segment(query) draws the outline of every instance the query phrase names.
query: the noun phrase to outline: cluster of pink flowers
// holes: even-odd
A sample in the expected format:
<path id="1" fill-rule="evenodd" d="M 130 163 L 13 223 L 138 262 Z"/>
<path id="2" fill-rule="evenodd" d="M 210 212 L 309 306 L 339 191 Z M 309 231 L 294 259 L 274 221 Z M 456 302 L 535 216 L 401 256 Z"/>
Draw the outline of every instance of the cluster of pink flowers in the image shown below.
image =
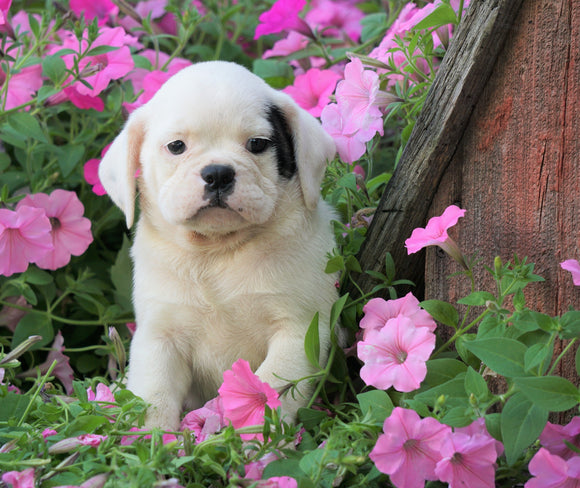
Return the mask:
<path id="1" fill-rule="evenodd" d="M 423 488 L 426 480 L 438 480 L 448 483 L 450 488 L 466 487 L 493 488 L 495 483 L 496 458 L 503 453 L 503 446 L 487 433 L 484 420 L 480 418 L 467 427 L 453 429 L 430 417 L 421 419 L 415 411 L 396 407 L 384 422 L 383 431 L 371 453 L 370 457 L 380 471 L 389 475 L 392 483 L 398 488 Z"/>
<path id="2" fill-rule="evenodd" d="M 42 193 L 28 195 L 17 204 L 15 210 L 0 209 L 0 274 L 7 276 L 26 271 L 30 263 L 34 263 L 42 269 L 55 270 L 69 263 L 72 255 L 79 256 L 85 252 L 93 239 L 90 220 L 84 217 L 84 207 L 74 192 L 62 190 L 55 190 L 49 195 Z"/>

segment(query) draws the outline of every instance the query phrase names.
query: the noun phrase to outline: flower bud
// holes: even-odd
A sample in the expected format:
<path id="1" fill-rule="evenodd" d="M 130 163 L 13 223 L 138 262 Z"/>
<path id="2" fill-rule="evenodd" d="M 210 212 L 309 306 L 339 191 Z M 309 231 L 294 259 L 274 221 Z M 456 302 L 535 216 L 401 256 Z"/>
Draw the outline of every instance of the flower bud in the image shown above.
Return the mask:
<path id="1" fill-rule="evenodd" d="M 501 260 L 500 256 L 496 256 L 494 260 L 494 266 L 495 274 L 499 276 L 503 266 L 502 260 Z"/>
<path id="2" fill-rule="evenodd" d="M 120 373 L 123 375 L 125 371 L 125 367 L 127 358 L 125 348 L 121 338 L 117 330 L 113 327 L 109 327 L 109 338 L 112 342 L 114 347 L 115 353 L 115 357 L 117 361 L 119 368 Z"/>

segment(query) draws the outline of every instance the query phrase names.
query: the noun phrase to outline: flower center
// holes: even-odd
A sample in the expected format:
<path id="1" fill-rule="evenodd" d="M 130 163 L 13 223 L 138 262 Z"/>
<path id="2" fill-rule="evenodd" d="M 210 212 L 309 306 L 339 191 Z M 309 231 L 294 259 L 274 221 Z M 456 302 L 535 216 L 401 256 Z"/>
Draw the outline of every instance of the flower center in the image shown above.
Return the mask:
<path id="1" fill-rule="evenodd" d="M 403 444 L 403 448 L 406 450 L 413 450 L 419 443 L 420 442 L 416 439 L 409 439 Z"/>
<path id="2" fill-rule="evenodd" d="M 451 458 L 450 461 L 452 464 L 462 464 L 463 460 L 463 457 L 461 453 L 457 452 L 455 452 Z"/>
<path id="3" fill-rule="evenodd" d="M 49 220 L 51 224 L 52 228 L 52 230 L 56 230 L 60 229 L 62 225 L 59 219 L 55 217 L 50 217 Z"/>
<path id="4" fill-rule="evenodd" d="M 408 354 L 406 351 L 400 350 L 398 351 L 397 351 L 395 359 L 400 364 L 404 363 L 407 358 Z"/>

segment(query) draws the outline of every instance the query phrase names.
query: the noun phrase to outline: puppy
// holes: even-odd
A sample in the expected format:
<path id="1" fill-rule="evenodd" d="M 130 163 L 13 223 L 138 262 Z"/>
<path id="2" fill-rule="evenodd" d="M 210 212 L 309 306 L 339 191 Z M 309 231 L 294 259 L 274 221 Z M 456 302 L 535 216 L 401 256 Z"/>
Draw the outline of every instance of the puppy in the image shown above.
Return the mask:
<path id="1" fill-rule="evenodd" d="M 316 312 L 320 314 L 321 363 L 325 361 L 329 345 L 329 311 L 337 296 L 335 276 L 324 273 L 327 257 L 334 244 L 330 221 L 334 216 L 330 207 L 320 199 L 320 186 L 327 161 L 335 156 L 335 144 L 317 121 L 282 92 L 278 92 L 240 65 L 220 61 L 195 64 L 170 78 L 147 104 L 134 111 L 100 163 L 99 176 L 109 196 L 125 212 L 128 228 L 133 225 L 137 170 L 140 212 L 131 254 L 134 262 L 134 304 L 138 326 L 131 345 L 128 388 L 149 403 L 145 426 L 173 430 L 179 427 L 182 407 L 197 408 L 216 395 L 224 374 L 239 357 L 247 360 L 261 380 L 282 391 L 289 383 L 314 372 L 304 352 L 304 335 Z M 309 393 L 307 382 L 301 382 L 296 394 L 281 397 L 283 414 L 291 421 Z"/>

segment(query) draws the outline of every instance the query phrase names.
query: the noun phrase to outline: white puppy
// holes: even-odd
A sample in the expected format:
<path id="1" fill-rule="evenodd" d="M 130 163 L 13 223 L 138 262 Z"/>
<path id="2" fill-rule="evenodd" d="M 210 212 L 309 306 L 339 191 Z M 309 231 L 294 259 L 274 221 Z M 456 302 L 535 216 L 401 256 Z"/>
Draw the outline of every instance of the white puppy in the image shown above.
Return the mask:
<path id="1" fill-rule="evenodd" d="M 316 312 L 320 313 L 321 362 L 325 361 L 329 340 L 328 322 L 331 305 L 336 300 L 335 277 L 324 272 L 328 252 L 334 244 L 331 228 L 332 210 L 320 199 L 319 190 L 327 161 L 335 155 L 335 145 L 316 120 L 283 93 L 278 92 L 243 67 L 228 62 L 206 62 L 186 68 L 170 79 L 148 103 L 134 112 L 100 164 L 99 176 L 110 197 L 124 211 L 129 228 L 133 223 L 137 169 L 141 212 L 132 249 L 134 264 L 134 300 L 137 328 L 131 347 L 128 388 L 151 404 L 146 421 L 147 427 L 178 428 L 182 407 L 195 408 L 216 395 L 225 371 L 239 358 L 246 359 L 260 378 L 278 389 L 313 372 L 304 352 L 304 335 Z M 283 410 L 290 420 L 305 400 L 300 394 L 282 396 Z"/>

